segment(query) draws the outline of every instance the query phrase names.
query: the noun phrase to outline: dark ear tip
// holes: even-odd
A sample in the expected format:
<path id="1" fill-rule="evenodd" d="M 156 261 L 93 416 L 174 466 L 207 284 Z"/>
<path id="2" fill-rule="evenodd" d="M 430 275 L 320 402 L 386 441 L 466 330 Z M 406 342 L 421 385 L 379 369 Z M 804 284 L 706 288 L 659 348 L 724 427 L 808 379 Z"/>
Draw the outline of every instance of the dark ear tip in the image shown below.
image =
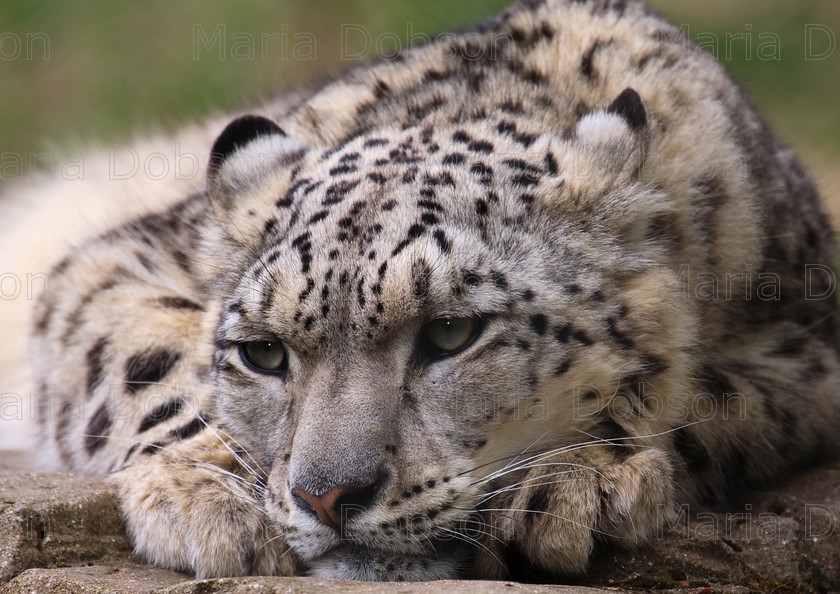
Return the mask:
<path id="1" fill-rule="evenodd" d="M 213 144 L 208 165 L 208 172 L 212 173 L 217 171 L 228 157 L 238 149 L 245 146 L 250 142 L 261 136 L 277 135 L 286 136 L 285 132 L 273 121 L 262 116 L 254 115 L 245 115 L 234 120 L 228 124 Z"/>
<path id="2" fill-rule="evenodd" d="M 646 108 L 638 92 L 629 87 L 623 90 L 607 109 L 607 113 L 613 113 L 623 118 L 632 130 L 637 131 L 643 128 L 647 122 Z"/>

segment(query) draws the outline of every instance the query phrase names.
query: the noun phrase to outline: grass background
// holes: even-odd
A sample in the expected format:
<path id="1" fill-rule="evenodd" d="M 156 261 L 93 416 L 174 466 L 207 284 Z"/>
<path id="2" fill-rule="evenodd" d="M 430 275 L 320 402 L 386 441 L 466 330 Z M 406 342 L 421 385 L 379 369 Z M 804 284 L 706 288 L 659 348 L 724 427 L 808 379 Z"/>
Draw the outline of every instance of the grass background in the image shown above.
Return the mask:
<path id="1" fill-rule="evenodd" d="M 0 167 L 16 155 L 28 164 L 30 155 L 51 147 L 127 140 L 132 133 L 158 124 L 168 128 L 217 110 L 245 105 L 263 96 L 332 75 L 365 60 L 342 60 L 341 24 L 365 26 L 372 38 L 404 46 L 411 32 L 432 34 L 465 26 L 504 7 L 509 0 L 260 0 L 238 3 L 219 0 L 150 0 L 140 3 L 100 0 L 84 2 L 0 0 Z M 820 24 L 830 28 L 838 42 L 840 37 L 840 0 L 650 0 L 650 4 L 676 25 L 687 25 L 692 39 L 717 40 L 713 51 L 748 92 L 778 135 L 798 151 L 817 179 L 837 225 L 840 220 L 840 46 L 824 60 L 806 60 L 806 24 Z M 226 55 L 220 60 L 217 52 L 202 49 L 194 60 L 194 28 L 197 24 L 210 36 L 219 24 L 225 24 Z M 254 60 L 235 59 L 231 54 L 238 33 L 255 36 Z M 777 36 L 780 59 L 762 60 L 758 49 L 769 33 Z M 814 34 L 813 52 L 830 50 L 828 35 Z M 271 40 L 263 56 L 261 35 L 274 33 L 286 38 L 286 52 L 280 40 Z M 354 32 L 345 49 L 361 54 L 361 35 Z M 298 60 L 293 51 L 298 33 L 298 50 L 317 59 Z M 751 34 L 751 43 L 731 36 Z M 0 177 L 9 177 L 13 170 L 5 167 Z M 47 57 L 44 36 L 49 45 Z"/>

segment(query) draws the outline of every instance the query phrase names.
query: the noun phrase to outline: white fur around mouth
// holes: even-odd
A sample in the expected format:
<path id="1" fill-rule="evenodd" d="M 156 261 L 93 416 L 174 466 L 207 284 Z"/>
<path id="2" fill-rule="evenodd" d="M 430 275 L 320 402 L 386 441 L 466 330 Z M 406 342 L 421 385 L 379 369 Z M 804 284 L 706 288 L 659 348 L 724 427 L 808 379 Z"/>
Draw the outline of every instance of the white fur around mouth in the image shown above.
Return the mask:
<path id="1" fill-rule="evenodd" d="M 340 546 L 309 563 L 308 575 L 315 577 L 372 581 L 428 581 L 446 579 L 458 579 L 460 569 L 464 569 L 467 563 L 466 555 L 460 556 L 457 552 L 421 555 L 414 555 L 397 552 L 356 547 Z"/>

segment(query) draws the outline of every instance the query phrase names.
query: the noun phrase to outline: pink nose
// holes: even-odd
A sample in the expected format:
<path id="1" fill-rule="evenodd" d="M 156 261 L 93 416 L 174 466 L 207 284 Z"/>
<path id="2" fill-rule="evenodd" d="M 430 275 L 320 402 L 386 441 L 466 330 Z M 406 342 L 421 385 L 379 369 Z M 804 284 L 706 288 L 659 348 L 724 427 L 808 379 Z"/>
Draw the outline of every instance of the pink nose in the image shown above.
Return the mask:
<path id="1" fill-rule="evenodd" d="M 350 486 L 340 486 L 334 487 L 318 495 L 301 488 L 291 488 L 291 494 L 295 505 L 304 512 L 316 515 L 321 523 L 338 531 L 343 522 L 354 516 L 371 508 L 384 484 L 385 478 L 381 473 L 372 483 L 364 487 Z"/>
<path id="2" fill-rule="evenodd" d="M 298 498 L 304 502 L 317 516 L 321 523 L 332 528 L 338 528 L 341 524 L 341 507 L 339 503 L 343 496 L 353 491 L 339 487 L 336 487 L 320 495 L 315 495 L 299 488 L 295 488 L 290 491 L 294 498 Z M 295 502 L 298 506 L 307 511 L 300 503 L 297 499 Z"/>

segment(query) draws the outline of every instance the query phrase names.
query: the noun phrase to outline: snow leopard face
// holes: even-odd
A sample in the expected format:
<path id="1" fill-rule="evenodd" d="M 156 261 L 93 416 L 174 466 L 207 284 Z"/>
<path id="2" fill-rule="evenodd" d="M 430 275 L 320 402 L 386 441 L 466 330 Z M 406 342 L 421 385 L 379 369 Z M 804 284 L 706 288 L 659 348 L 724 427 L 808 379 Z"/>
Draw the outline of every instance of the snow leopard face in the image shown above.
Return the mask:
<path id="1" fill-rule="evenodd" d="M 352 566 L 361 551 L 415 559 L 420 575 L 437 575 L 430 551 L 459 556 L 495 491 L 510 488 L 521 476 L 529 451 L 562 447 L 598 425 L 591 405 L 575 399 L 578 382 L 613 393 L 617 367 L 639 370 L 650 367 L 651 356 L 635 352 L 622 326 L 626 308 L 604 289 L 603 271 L 620 268 L 628 274 L 641 266 L 627 257 L 593 258 L 589 243 L 600 225 L 627 235 L 658 208 L 655 196 L 634 182 L 647 118 L 639 94 L 628 88 L 611 106 L 583 118 L 562 137 L 522 133 L 510 119 L 487 118 L 455 126 L 380 130 L 330 150 L 306 149 L 269 121 L 250 116 L 233 122 L 216 143 L 209 184 L 217 215 L 232 243 L 249 236 L 257 218 L 262 230 L 245 273 L 234 277 L 217 332 L 215 367 L 225 417 L 270 474 L 268 510 L 297 554 L 316 569 L 335 563 Z M 573 214 L 597 204 L 607 208 L 583 230 Z M 583 174 L 597 168 L 597 184 Z M 605 366 L 604 350 L 618 351 Z"/>

